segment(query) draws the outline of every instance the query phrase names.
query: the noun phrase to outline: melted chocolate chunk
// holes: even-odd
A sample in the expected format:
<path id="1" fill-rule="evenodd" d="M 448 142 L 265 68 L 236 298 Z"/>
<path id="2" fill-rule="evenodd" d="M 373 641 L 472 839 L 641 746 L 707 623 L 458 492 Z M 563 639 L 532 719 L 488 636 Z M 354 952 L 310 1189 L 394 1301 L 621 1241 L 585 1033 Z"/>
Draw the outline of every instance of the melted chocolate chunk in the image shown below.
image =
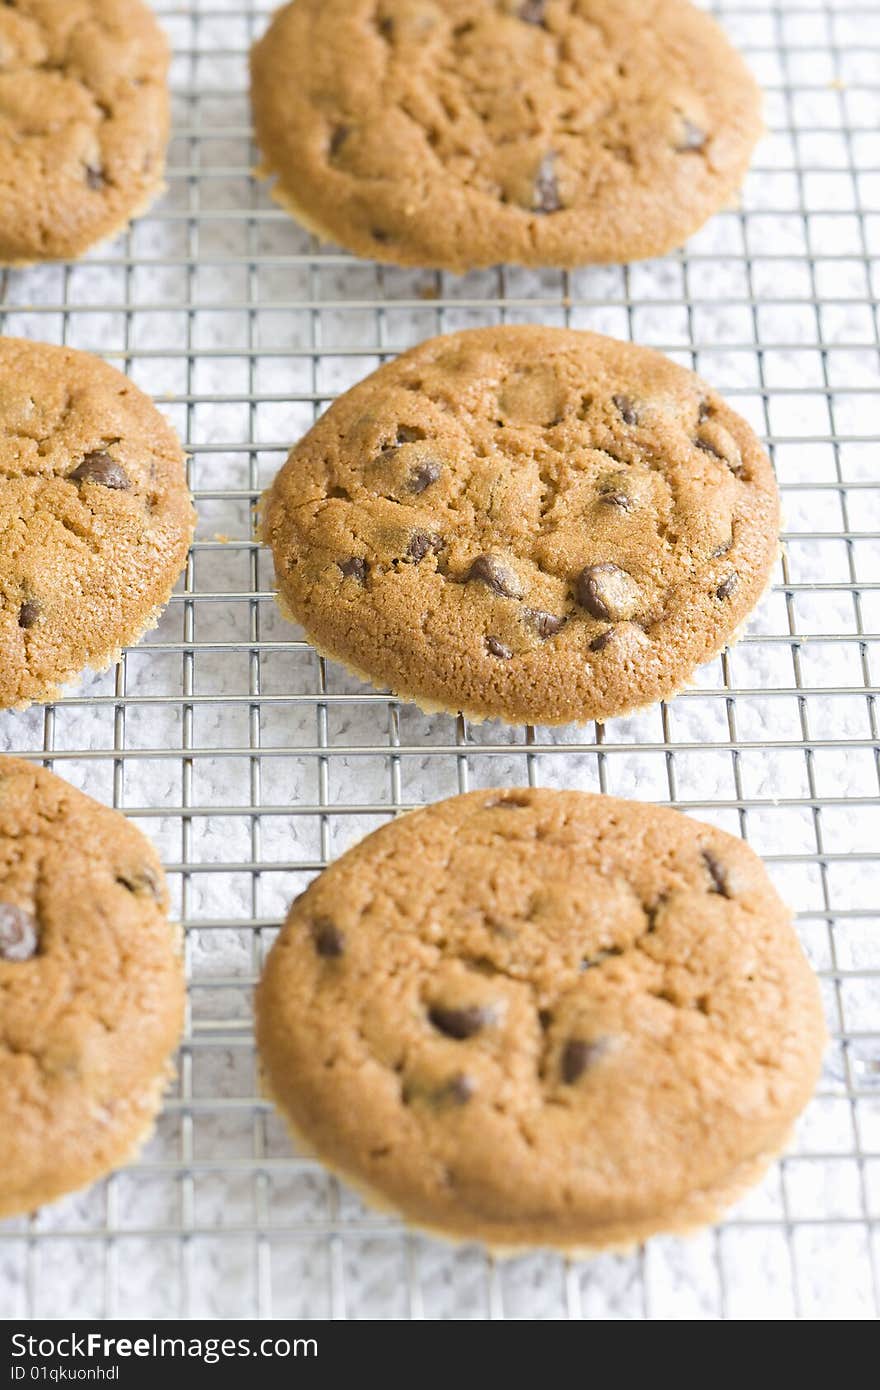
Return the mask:
<path id="1" fill-rule="evenodd" d="M 338 154 L 351 132 L 351 128 L 346 125 L 338 125 L 332 132 L 329 142 L 329 154 L 332 159 Z"/>
<path id="2" fill-rule="evenodd" d="M 411 493 L 418 495 L 425 491 L 429 486 L 437 481 L 442 472 L 442 464 L 435 459 L 429 458 L 421 462 L 411 476 L 409 482 L 409 489 Z"/>
<path id="3" fill-rule="evenodd" d="M 728 870 L 711 851 L 703 850 L 702 857 L 711 880 L 711 892 L 718 894 L 728 899 L 732 897 L 729 878 Z"/>
<path id="4" fill-rule="evenodd" d="M 102 449 L 86 453 L 80 465 L 67 476 L 72 481 L 79 483 L 88 483 L 116 490 L 128 490 L 131 486 L 130 480 L 123 466 Z"/>
<path id="5" fill-rule="evenodd" d="M 446 1090 L 449 1097 L 457 1104 L 462 1105 L 467 1103 L 473 1095 L 476 1089 L 474 1081 L 464 1073 L 459 1073 L 451 1079 Z"/>
<path id="6" fill-rule="evenodd" d="M 727 466 L 736 478 L 742 478 L 744 471 L 742 459 L 735 442 L 731 441 L 733 456 L 727 453 L 713 441 L 703 435 L 698 435 L 693 442 L 699 449 Z"/>
<path id="7" fill-rule="evenodd" d="M 425 431 L 420 427 L 416 426 L 400 425 L 397 430 L 396 439 L 397 446 L 409 443 L 419 442 L 426 438 Z"/>
<path id="8" fill-rule="evenodd" d="M 485 639 L 485 644 L 490 654 L 500 659 L 505 660 L 511 659 L 513 654 L 511 649 L 494 636 L 489 635 Z"/>
<path id="9" fill-rule="evenodd" d="M 738 583 L 738 576 L 736 572 L 731 572 L 718 586 L 716 592 L 716 597 L 720 600 L 725 600 L 730 597 L 736 588 Z"/>
<path id="10" fill-rule="evenodd" d="M 343 562 L 338 562 L 341 572 L 345 578 L 351 578 L 361 585 L 365 585 L 369 570 L 369 566 L 363 558 L 357 557 L 351 557 Z"/>
<path id="11" fill-rule="evenodd" d="M 545 22 L 546 0 L 524 0 L 517 11 L 517 17 L 524 22 L 541 26 Z"/>
<path id="12" fill-rule="evenodd" d="M 344 934 L 329 920 L 323 920 L 316 923 L 313 930 L 313 938 L 316 952 L 321 957 L 331 959 L 340 957 L 344 954 L 345 944 Z"/>
<path id="13" fill-rule="evenodd" d="M 430 553 L 439 554 L 443 547 L 443 539 L 435 533 L 426 531 L 415 531 L 412 535 L 408 546 L 407 553 L 408 558 L 418 563 Z"/>
<path id="14" fill-rule="evenodd" d="M 565 625 L 567 620 L 565 616 L 560 616 L 541 610 L 536 610 L 529 608 L 523 608 L 523 614 L 524 620 L 534 631 L 539 638 L 545 640 L 559 633 Z"/>
<path id="15" fill-rule="evenodd" d="M 625 620 L 633 616 L 636 606 L 638 591 L 630 575 L 614 563 L 609 562 L 585 567 L 576 580 L 576 597 L 579 604 L 594 617 L 607 621 Z"/>
<path id="16" fill-rule="evenodd" d="M 623 511 L 630 512 L 635 509 L 635 503 L 633 498 L 622 492 L 618 491 L 600 492 L 600 500 L 603 504 L 615 507 Z"/>
<path id="17" fill-rule="evenodd" d="M 86 166 L 85 173 L 85 180 L 88 187 L 94 191 L 98 191 L 104 188 L 106 181 L 102 170 L 93 166 Z"/>
<path id="18" fill-rule="evenodd" d="M 549 152 L 542 159 L 535 179 L 533 204 L 534 210 L 542 214 L 550 214 L 561 210 L 562 206 L 555 169 L 555 153 Z"/>
<path id="19" fill-rule="evenodd" d="M 135 895 L 146 894 L 157 901 L 161 898 L 160 882 L 152 868 L 147 866 L 134 871 L 117 872 L 116 882 Z"/>
<path id="20" fill-rule="evenodd" d="M 707 139 L 707 133 L 690 119 L 685 117 L 682 121 L 682 128 L 680 137 L 676 147 L 679 152 L 700 151 L 705 147 Z"/>
<path id="21" fill-rule="evenodd" d="M 589 643 L 589 650 L 595 653 L 599 653 L 607 647 L 614 635 L 615 629 L 612 627 L 600 634 Z"/>
<path id="22" fill-rule="evenodd" d="M 613 402 L 625 424 L 633 427 L 639 423 L 639 416 L 636 408 L 630 397 L 620 394 L 612 397 Z"/>
<path id="23" fill-rule="evenodd" d="M 428 1009 L 428 1018 L 432 1025 L 443 1034 L 455 1040 L 466 1040 L 474 1036 L 492 1021 L 492 1016 L 489 1010 L 476 1006 L 458 1009 L 435 1005 Z"/>
<path id="24" fill-rule="evenodd" d="M 10 903 L 0 902 L 0 960 L 16 963 L 28 960 L 36 954 L 38 942 L 36 921 L 33 915 L 25 910 Z"/>
<path id="25" fill-rule="evenodd" d="M 584 958 L 581 962 L 581 970 L 586 971 L 592 969 L 598 968 L 608 959 L 619 956 L 623 953 L 621 948 L 617 947 L 609 947 L 611 948 L 598 950 L 593 956 Z"/>
<path id="26" fill-rule="evenodd" d="M 476 558 L 465 576 L 466 580 L 480 581 L 501 597 L 522 598 L 523 588 L 518 577 L 501 559 L 491 554 L 483 554 Z"/>
<path id="27" fill-rule="evenodd" d="M 571 1039 L 566 1044 L 561 1055 L 560 1070 L 562 1081 L 567 1085 L 573 1084 L 590 1068 L 597 1062 L 606 1049 L 604 1042 L 589 1042 L 578 1039 Z"/>
<path id="28" fill-rule="evenodd" d="M 712 442 L 705 438 L 701 437 L 696 437 L 693 441 L 697 448 L 722 462 L 727 462 L 724 455 Z"/>
<path id="29" fill-rule="evenodd" d="M 27 630 L 35 626 L 42 611 L 40 603 L 34 599 L 29 599 L 22 602 L 19 612 L 18 624 L 20 628 Z"/>

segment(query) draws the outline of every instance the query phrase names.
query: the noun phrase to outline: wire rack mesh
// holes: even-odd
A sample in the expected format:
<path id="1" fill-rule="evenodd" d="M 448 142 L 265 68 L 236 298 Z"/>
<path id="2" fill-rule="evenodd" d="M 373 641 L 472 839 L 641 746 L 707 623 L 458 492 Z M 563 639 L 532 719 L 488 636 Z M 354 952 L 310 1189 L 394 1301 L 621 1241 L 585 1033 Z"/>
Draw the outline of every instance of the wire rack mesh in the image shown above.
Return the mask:
<path id="1" fill-rule="evenodd" d="M 253 179 L 245 55 L 272 7 L 270 0 L 161 0 L 155 6 L 172 40 L 175 120 L 166 197 L 125 235 L 79 264 L 4 274 L 1 330 L 99 351 L 154 395 L 187 441 L 200 525 L 184 577 L 158 628 L 109 672 L 89 678 L 57 704 L 0 720 L 0 747 L 41 761 L 137 821 L 161 848 L 186 934 L 191 999 L 178 1076 L 153 1139 L 135 1164 L 87 1192 L 0 1230 L 0 1304 L 7 1316 L 706 1318 L 875 1317 L 880 1311 L 880 693 L 880 327 L 880 15 L 875 0 L 725 0 L 712 6 L 764 86 L 768 129 L 740 205 L 722 213 L 681 252 L 656 263 L 565 272 L 504 269 L 461 277 L 383 269 L 318 245 L 273 205 Z M 789 1154 L 719 1228 L 688 1241 L 658 1240 L 630 1255 L 577 1263 L 547 1253 L 496 1264 L 476 1248 L 447 1249 L 369 1211 L 314 1163 L 297 1156 L 256 1086 L 250 991 L 290 897 L 339 851 L 399 811 L 469 787 L 526 782 L 608 791 L 674 805 L 748 837 L 797 911 L 798 930 L 823 983 L 832 1040 L 820 1089 Z M 253 539 L 253 504 L 291 445 L 337 392 L 404 347 L 437 331 L 507 320 L 586 326 L 657 346 L 709 378 L 750 420 L 772 449 L 785 506 L 785 549 L 771 590 L 742 643 L 700 672 L 694 689 L 637 717 L 576 730 L 509 729 L 426 715 L 362 686 L 316 655 L 274 611 L 268 558 Z"/>

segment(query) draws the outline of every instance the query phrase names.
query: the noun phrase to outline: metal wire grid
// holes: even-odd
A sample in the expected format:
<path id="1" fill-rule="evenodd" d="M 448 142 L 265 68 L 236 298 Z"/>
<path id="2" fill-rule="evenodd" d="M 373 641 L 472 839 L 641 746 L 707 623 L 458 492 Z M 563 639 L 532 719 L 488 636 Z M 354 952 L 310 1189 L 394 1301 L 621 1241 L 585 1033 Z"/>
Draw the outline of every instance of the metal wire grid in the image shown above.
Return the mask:
<path id="1" fill-rule="evenodd" d="M 5 275 L 2 329 L 100 350 L 155 394 L 188 441 L 200 527 L 183 581 L 158 629 L 114 669 L 52 707 L 4 719 L 0 739 L 9 750 L 39 759 L 136 819 L 161 846 L 187 934 L 190 1007 L 178 1081 L 150 1147 L 128 1171 L 32 1219 L 0 1227 L 0 1294 L 10 1316 L 873 1317 L 880 1311 L 880 917 L 875 878 L 880 851 L 880 688 L 880 482 L 876 467 L 879 346 L 876 289 L 880 251 L 880 16 L 873 1 L 714 5 L 767 91 L 769 129 L 741 209 L 722 214 L 685 251 L 658 264 L 567 273 L 504 270 L 461 278 L 380 269 L 316 246 L 253 183 L 244 55 L 272 6 L 265 0 L 156 5 L 174 43 L 175 126 L 167 198 L 125 236 L 81 265 Z M 498 1266 L 476 1251 L 450 1252 L 368 1212 L 312 1163 L 292 1156 L 277 1119 L 256 1094 L 249 993 L 289 897 L 348 843 L 400 810 L 471 786 L 523 782 L 596 788 L 671 803 L 751 838 L 798 912 L 803 939 L 823 979 L 833 1040 L 821 1089 L 792 1154 L 722 1228 L 692 1242 L 656 1241 L 633 1256 L 579 1264 L 544 1254 Z M 533 319 L 602 329 L 653 343 L 710 377 L 751 419 L 774 451 L 790 529 L 775 588 L 743 643 L 704 671 L 696 689 L 640 717 L 582 730 L 513 730 L 425 716 L 351 680 L 295 639 L 274 611 L 267 559 L 252 538 L 251 507 L 292 441 L 336 392 L 399 349 L 431 333 L 499 319 Z"/>

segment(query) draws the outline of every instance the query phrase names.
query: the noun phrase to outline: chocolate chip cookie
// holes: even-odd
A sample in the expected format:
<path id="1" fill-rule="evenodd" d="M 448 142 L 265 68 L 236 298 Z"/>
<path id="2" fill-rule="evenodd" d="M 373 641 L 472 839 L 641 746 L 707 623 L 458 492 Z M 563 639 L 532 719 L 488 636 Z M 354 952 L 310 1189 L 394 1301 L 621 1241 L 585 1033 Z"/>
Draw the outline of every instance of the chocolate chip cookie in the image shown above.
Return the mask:
<path id="1" fill-rule="evenodd" d="M 766 586 L 778 549 L 778 495 L 770 463 L 748 425 L 696 376 L 653 351 L 596 335 L 545 327 L 505 326 L 434 338 L 386 365 L 341 397 L 294 450 L 264 500 L 264 534 L 274 553 L 280 601 L 321 651 L 425 708 L 538 724 L 604 719 L 671 695 L 735 634 Z"/>
<path id="2" fill-rule="evenodd" d="M 713 20 L 684 0 L 524 0 L 298 0 L 281 8 L 251 54 L 251 93 L 262 176 L 274 178 L 273 198 L 313 231 L 373 260 L 461 271 L 505 261 L 533 265 L 571 266 L 661 255 L 681 243 L 735 196 L 742 183 L 761 128 L 759 92 L 745 65 Z"/>
<path id="3" fill-rule="evenodd" d="M 458 1239 L 479 1239 L 501 1250 L 537 1244 L 572 1249 L 624 1247 L 659 1231 L 681 1231 L 712 1219 L 778 1154 L 816 1082 L 825 1038 L 818 988 L 782 904 L 755 854 L 741 841 L 671 810 L 583 793 L 523 789 L 473 792 L 407 815 L 370 835 L 320 876 L 294 904 L 268 960 L 257 995 L 257 1034 L 267 1090 L 304 1144 L 373 1199 L 400 1211 L 412 1223 Z"/>
<path id="4" fill-rule="evenodd" d="M 152 403 L 126 376 L 88 353 L 30 341 L 0 337 L 0 625 L 0 706 L 18 708 L 55 697 L 59 686 L 88 667 L 105 667 L 124 645 L 134 642 L 156 619 L 185 563 L 195 523 L 179 440 Z"/>
<path id="5" fill-rule="evenodd" d="M 168 45 L 149 7 L 138 0 L 5 0 L 0 15 L 0 264 L 13 265 L 78 257 L 94 243 L 120 230 L 161 191 L 170 117 L 167 83 Z"/>
<path id="6" fill-rule="evenodd" d="M 151 1131 L 182 1025 L 184 985 L 178 935 L 169 922 L 167 894 L 161 864 L 147 839 L 119 813 L 99 805 L 48 771 L 7 757 L 0 758 L 0 1172 L 0 1219 L 25 1213 L 97 1179 L 126 1161 Z"/>

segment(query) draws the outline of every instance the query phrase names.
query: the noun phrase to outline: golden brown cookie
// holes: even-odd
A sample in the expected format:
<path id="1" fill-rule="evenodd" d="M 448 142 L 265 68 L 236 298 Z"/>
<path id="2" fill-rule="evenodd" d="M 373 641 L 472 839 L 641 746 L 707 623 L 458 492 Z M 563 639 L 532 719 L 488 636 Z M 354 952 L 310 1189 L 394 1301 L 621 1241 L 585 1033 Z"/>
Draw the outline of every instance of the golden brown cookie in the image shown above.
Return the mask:
<path id="1" fill-rule="evenodd" d="M 614 0 L 298 0 L 282 7 L 251 54 L 251 94 L 262 176 L 274 178 L 273 197 L 316 234 L 376 260 L 460 271 L 499 263 L 565 266 L 657 256 L 680 244 L 738 193 L 761 129 L 759 90 L 742 60 L 713 20 L 684 0 Z"/>
<path id="2" fill-rule="evenodd" d="M 762 593 L 778 551 L 778 495 L 771 466 L 752 430 L 699 378 L 655 352 L 597 335 L 544 327 L 507 325 L 432 339 L 386 365 L 341 397 L 294 450 L 264 499 L 264 537 L 273 548 L 280 600 L 321 651 L 425 708 L 541 724 L 604 719 L 670 696 L 732 638 Z"/>
<path id="3" fill-rule="evenodd" d="M 0 707 L 18 707 L 55 697 L 59 686 L 89 666 L 100 669 L 115 658 L 120 648 L 137 640 L 155 621 L 184 565 L 195 520 L 179 440 L 152 403 L 126 376 L 89 353 L 23 340 L 0 337 L 0 643 Z"/>
<path id="4" fill-rule="evenodd" d="M 43 260 L 76 258 L 98 241 L 121 230 L 162 188 L 170 114 L 167 80 L 168 45 L 150 8 L 139 0 L 8 0 L 0 8 L 0 264 L 21 265 Z"/>
<path id="5" fill-rule="evenodd" d="M 152 845 L 121 814 L 98 804 L 46 770 L 6 757 L 0 759 L 0 1172 L 0 1218 L 27 1213 L 106 1174 L 128 1160 L 151 1131 L 182 1025 L 184 984 L 178 934 L 168 921 L 168 899 L 161 865 Z"/>
<path id="6" fill-rule="evenodd" d="M 500 1250 L 539 1244 L 565 1249 L 621 1248 L 657 1232 L 683 1230 L 714 1218 L 778 1153 L 815 1086 L 825 1039 L 818 989 L 784 908 L 756 855 L 741 841 L 671 810 L 582 793 L 527 789 L 474 792 L 405 816 L 370 835 L 320 876 L 294 904 L 270 955 L 257 994 L 257 1035 L 267 1090 L 304 1144 L 374 1201 L 400 1211 L 409 1222 L 456 1239 L 479 1239 Z"/>

